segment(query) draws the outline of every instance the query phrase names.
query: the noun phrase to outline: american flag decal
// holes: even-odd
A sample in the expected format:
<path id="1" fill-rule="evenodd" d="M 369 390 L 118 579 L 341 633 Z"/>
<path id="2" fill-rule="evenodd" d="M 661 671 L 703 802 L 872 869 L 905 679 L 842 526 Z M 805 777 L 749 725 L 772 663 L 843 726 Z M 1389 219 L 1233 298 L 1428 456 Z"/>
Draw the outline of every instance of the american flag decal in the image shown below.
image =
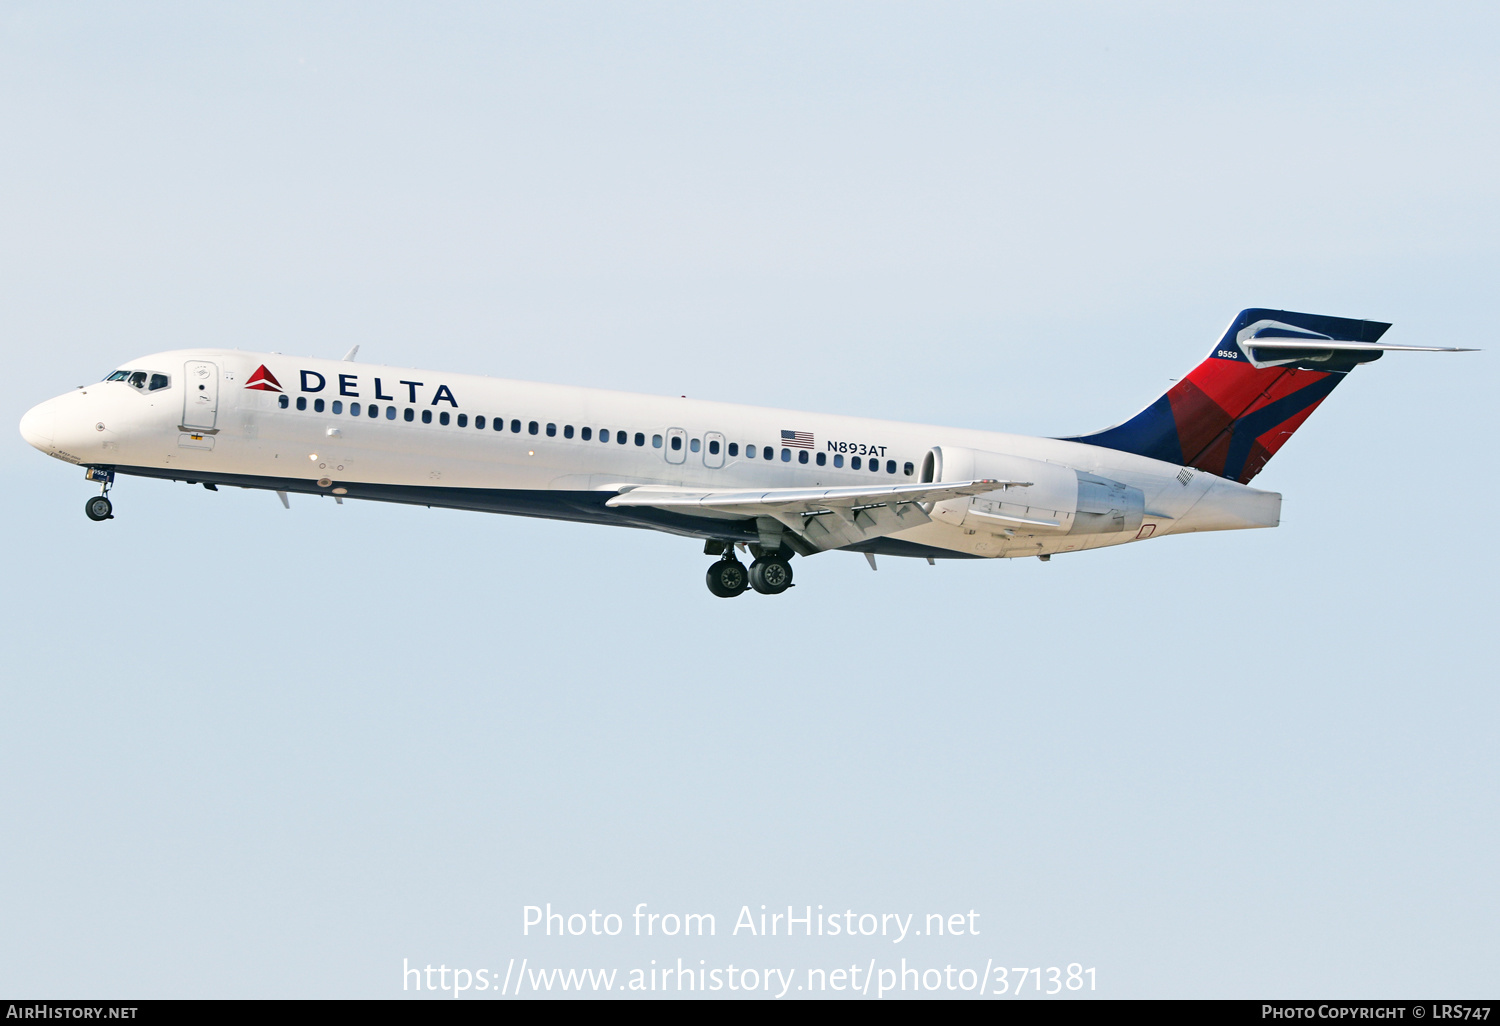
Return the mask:
<path id="1" fill-rule="evenodd" d="M 782 430 L 780 433 L 782 446 L 810 449 L 814 447 L 814 434 L 809 432 Z"/>

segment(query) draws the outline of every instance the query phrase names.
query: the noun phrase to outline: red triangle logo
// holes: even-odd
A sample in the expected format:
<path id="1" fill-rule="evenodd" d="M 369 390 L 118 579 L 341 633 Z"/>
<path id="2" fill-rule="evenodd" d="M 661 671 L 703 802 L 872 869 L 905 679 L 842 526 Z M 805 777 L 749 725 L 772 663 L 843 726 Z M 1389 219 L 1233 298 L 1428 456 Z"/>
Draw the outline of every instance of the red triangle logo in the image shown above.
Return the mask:
<path id="1" fill-rule="evenodd" d="M 264 365 L 260 365 L 249 377 L 245 386 L 246 389 L 280 392 L 284 391 L 275 377 Z"/>

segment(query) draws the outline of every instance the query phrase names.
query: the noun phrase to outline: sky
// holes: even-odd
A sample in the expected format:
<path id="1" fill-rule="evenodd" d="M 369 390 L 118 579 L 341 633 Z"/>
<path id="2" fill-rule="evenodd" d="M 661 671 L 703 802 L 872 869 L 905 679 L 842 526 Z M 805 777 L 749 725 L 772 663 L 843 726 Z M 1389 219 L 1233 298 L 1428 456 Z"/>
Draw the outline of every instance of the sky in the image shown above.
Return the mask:
<path id="1" fill-rule="evenodd" d="M 920 562 L 832 553 L 796 563 L 797 587 L 780 597 L 712 598 L 699 546 L 659 533 L 306 497 L 121 479 L 112 522 L 88 522 L 82 472 L 34 452 L 13 430 L 0 448 L 8 558 L 0 578 L 0 993 L 37 998 L 347 997 L 505 1000 L 477 972 L 616 969 L 615 997 L 635 970 L 738 968 L 737 998 L 807 997 L 874 999 L 886 979 L 919 981 L 885 997 L 979 998 L 975 980 L 1045 998 L 1052 966 L 1095 970 L 1058 997 L 1475 997 L 1500 986 L 1500 771 L 1494 665 L 1494 290 L 1500 263 L 1500 14 L 1493 5 L 1267 4 L 65 4 L 0 4 L 0 421 L 146 353 L 200 345 L 363 359 L 399 365 L 1036 434 L 1077 434 L 1126 419 L 1204 357 L 1238 309 L 1261 306 L 1394 322 L 1387 342 L 1481 347 L 1467 355 L 1393 354 L 1354 373 L 1254 482 L 1285 495 L 1279 529 L 1178 538 L 1050 560 Z M 762 907 L 829 914 L 965 917 L 963 935 L 762 936 L 733 926 Z M 527 906 L 622 916 L 619 936 L 537 936 Z M 713 914 L 714 937 L 635 936 L 643 912 Z M 811 972 L 853 968 L 855 990 L 816 990 Z M 440 986 L 417 991 L 403 969 L 431 964 Z"/>

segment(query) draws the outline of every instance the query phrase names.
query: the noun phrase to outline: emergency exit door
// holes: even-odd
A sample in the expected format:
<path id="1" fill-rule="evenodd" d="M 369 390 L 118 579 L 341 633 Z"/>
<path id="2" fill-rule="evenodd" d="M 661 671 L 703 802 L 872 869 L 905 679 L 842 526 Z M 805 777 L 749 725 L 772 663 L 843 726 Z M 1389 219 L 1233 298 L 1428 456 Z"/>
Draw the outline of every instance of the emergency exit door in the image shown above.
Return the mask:
<path id="1" fill-rule="evenodd" d="M 716 432 L 706 432 L 704 438 L 704 463 L 707 468 L 719 468 L 724 466 L 725 458 L 725 440 L 723 434 Z"/>

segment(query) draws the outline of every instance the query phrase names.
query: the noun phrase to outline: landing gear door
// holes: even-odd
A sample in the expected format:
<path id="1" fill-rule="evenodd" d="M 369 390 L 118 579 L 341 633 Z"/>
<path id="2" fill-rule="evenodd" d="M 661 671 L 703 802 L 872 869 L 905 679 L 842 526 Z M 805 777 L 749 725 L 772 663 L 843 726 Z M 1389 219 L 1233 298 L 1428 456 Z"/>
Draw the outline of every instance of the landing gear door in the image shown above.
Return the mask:
<path id="1" fill-rule="evenodd" d="M 724 436 L 717 432 L 707 432 L 704 437 L 704 463 L 707 468 L 719 468 L 724 465 L 725 457 L 725 443 Z"/>
<path id="2" fill-rule="evenodd" d="M 218 399 L 219 376 L 216 364 L 204 361 L 186 361 L 184 369 L 184 407 L 182 428 L 210 431 L 215 430 Z"/>
<path id="3" fill-rule="evenodd" d="M 668 463 L 677 464 L 683 463 L 687 457 L 686 431 L 681 428 L 670 428 L 667 433 L 667 437 L 664 458 Z"/>

